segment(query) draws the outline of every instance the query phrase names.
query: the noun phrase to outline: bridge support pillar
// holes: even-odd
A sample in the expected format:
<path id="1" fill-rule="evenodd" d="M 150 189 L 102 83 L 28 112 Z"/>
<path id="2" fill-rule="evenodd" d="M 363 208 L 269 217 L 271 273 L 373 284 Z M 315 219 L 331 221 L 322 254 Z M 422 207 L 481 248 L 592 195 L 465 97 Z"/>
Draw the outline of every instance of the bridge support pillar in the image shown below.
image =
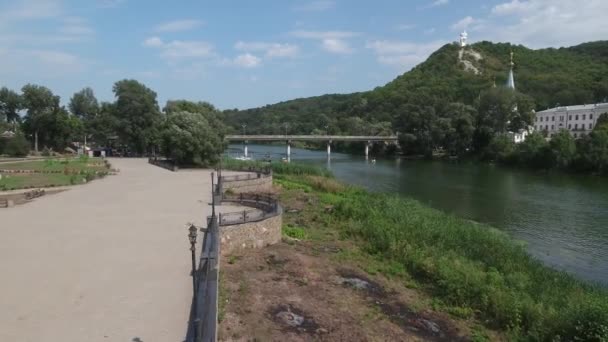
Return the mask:
<path id="1" fill-rule="evenodd" d="M 286 157 L 288 162 L 290 162 L 291 148 L 291 142 L 289 141 L 287 141 L 286 148 Z"/>
<path id="2" fill-rule="evenodd" d="M 247 157 L 248 157 L 248 148 L 247 143 L 245 143 L 244 148 L 244 156 Z"/>
<path id="3" fill-rule="evenodd" d="M 330 140 L 327 144 L 327 157 L 330 158 L 331 156 L 331 142 Z"/>
<path id="4" fill-rule="evenodd" d="M 366 141 L 365 148 L 365 159 L 368 160 L 369 156 L 369 148 L 371 144 L 372 143 L 368 141 L 367 143 Z"/>

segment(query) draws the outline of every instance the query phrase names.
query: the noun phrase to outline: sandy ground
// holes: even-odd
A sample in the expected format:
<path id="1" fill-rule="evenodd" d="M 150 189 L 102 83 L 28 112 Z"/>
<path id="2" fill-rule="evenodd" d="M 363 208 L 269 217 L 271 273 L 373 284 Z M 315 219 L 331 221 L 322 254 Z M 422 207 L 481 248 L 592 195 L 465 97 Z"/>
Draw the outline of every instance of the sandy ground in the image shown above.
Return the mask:
<path id="1" fill-rule="evenodd" d="M 110 161 L 121 173 L 51 196 L 46 196 L 28 204 L 0 211 L 0 341 L 182 341 L 186 333 L 189 307 L 191 302 L 190 254 L 185 225 L 190 220 L 201 226 L 210 212 L 210 171 L 184 172 L 174 173 L 148 164 L 143 159 L 115 159 Z"/>

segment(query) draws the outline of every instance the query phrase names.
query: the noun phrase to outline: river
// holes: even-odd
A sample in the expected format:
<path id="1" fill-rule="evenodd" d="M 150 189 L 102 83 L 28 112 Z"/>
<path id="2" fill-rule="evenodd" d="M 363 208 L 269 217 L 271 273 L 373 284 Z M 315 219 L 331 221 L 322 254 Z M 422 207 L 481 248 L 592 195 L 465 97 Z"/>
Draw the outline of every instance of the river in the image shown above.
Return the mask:
<path id="1" fill-rule="evenodd" d="M 380 159 L 374 164 L 368 162 L 361 156 L 333 153 L 329 162 L 325 152 L 292 148 L 291 161 L 313 164 L 329 168 L 337 178 L 346 183 L 362 186 L 372 191 L 397 193 L 416 199 L 433 207 L 465 218 L 489 224 L 506 232 L 516 239 L 525 241 L 529 252 L 549 266 L 566 271 L 584 280 L 608 285 L 608 179 L 586 176 L 555 173 L 541 173 L 477 163 L 456 163 L 436 161 L 414 161 L 402 159 Z M 261 158 L 268 152 L 276 162 L 284 156 L 285 147 L 270 145 L 248 145 L 254 158 Z M 232 145 L 227 154 L 240 153 L 241 145 Z"/>

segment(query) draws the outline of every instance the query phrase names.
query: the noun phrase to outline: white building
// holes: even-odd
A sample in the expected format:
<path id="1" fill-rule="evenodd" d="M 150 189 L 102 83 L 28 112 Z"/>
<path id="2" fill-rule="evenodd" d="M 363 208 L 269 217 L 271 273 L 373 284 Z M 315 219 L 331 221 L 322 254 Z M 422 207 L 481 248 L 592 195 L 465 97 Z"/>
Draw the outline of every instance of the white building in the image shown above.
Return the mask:
<path id="1" fill-rule="evenodd" d="M 468 42 L 468 34 L 465 29 L 460 35 L 459 40 L 459 46 L 463 48 L 467 46 Z"/>
<path id="2" fill-rule="evenodd" d="M 538 131 L 546 131 L 549 138 L 558 132 L 562 129 L 566 129 L 576 138 L 589 134 L 595 126 L 598 118 L 601 114 L 608 112 L 608 103 L 599 103 L 597 104 L 566 106 L 553 108 L 537 112 L 535 117 L 534 128 Z"/>

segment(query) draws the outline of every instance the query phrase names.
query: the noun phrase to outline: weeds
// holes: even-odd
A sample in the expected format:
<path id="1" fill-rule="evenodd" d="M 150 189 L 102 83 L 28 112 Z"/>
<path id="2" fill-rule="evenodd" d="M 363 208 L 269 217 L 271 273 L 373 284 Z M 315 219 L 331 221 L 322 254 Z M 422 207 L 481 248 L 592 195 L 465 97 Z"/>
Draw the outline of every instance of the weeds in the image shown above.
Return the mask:
<path id="1" fill-rule="evenodd" d="M 343 186 L 339 192 L 330 186 L 322 185 L 331 180 L 320 180 L 314 177 L 279 174 L 274 181 L 285 188 L 314 193 L 321 203 L 314 208 L 332 207 L 332 212 L 323 214 L 329 217 L 328 226 L 339 231 L 342 237 L 355 241 L 361 252 L 338 253 L 337 257 L 356 261 L 360 259 L 363 268 L 372 274 L 380 272 L 390 276 L 401 278 L 412 287 L 423 289 L 433 296 L 435 304 L 442 310 L 463 318 L 476 317 L 489 327 L 505 331 L 514 340 L 541 341 L 608 341 L 608 293 L 605 289 L 586 284 L 565 273 L 548 268 L 528 254 L 522 244 L 516 242 L 505 234 L 491 227 L 455 217 L 425 206 L 416 201 L 393 195 L 369 193 L 361 189 Z M 487 335 L 481 330 L 474 334 L 473 341 L 488 341 Z M 284 228 L 284 234 L 299 234 L 290 226 Z"/>

